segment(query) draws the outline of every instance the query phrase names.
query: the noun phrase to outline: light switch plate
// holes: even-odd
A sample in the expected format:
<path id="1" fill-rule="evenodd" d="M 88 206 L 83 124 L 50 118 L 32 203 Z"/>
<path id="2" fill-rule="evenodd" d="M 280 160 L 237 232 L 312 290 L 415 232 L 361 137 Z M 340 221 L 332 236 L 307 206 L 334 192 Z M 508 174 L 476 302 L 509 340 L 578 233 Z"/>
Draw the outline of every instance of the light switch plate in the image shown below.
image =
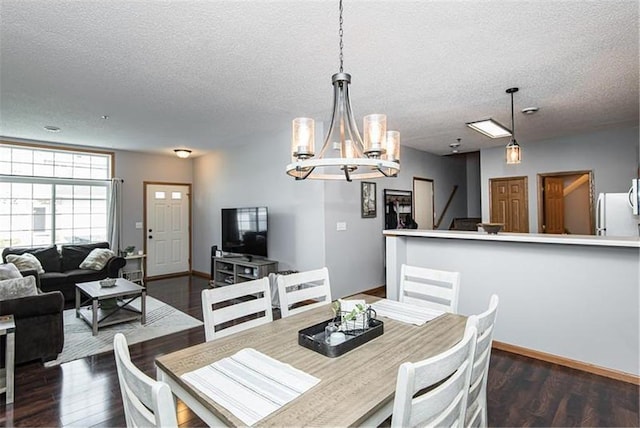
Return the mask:
<path id="1" fill-rule="evenodd" d="M 138 229 L 142 229 L 143 225 L 142 222 L 136 222 L 135 224 L 135 228 Z"/>
<path id="2" fill-rule="evenodd" d="M 347 223 L 345 222 L 337 222 L 336 229 L 338 231 L 346 231 L 347 229 Z"/>

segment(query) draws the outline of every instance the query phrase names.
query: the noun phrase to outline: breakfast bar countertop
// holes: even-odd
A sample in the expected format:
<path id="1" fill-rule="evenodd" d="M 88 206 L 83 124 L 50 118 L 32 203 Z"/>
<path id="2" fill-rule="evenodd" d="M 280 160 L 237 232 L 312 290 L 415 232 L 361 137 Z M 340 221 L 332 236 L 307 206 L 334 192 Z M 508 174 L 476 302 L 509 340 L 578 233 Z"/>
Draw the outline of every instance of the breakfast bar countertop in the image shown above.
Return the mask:
<path id="1" fill-rule="evenodd" d="M 640 237 L 612 237 L 606 236 L 584 235 L 551 234 L 529 233 L 513 233 L 501 232 L 497 234 L 489 234 L 485 232 L 447 230 L 419 230 L 398 229 L 394 230 L 384 230 L 384 235 L 388 237 L 393 236 L 399 236 L 433 238 L 454 239 L 511 242 L 525 242 L 530 243 L 553 244 L 595 246 L 622 247 L 640 248 Z"/>

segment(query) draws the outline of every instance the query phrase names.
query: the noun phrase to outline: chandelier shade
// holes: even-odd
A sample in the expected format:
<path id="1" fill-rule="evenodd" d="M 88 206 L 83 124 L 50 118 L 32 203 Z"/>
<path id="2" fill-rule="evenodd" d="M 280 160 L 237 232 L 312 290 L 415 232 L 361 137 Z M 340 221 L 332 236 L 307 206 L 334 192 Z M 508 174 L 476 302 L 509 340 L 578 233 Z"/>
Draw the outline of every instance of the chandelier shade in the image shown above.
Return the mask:
<path id="1" fill-rule="evenodd" d="M 343 72 L 342 35 L 342 0 L 340 0 L 340 71 L 332 76 L 332 81 L 334 96 L 332 116 L 322 147 L 316 157 L 315 144 L 315 123 L 313 119 L 302 117 L 294 119 L 292 123 L 292 141 L 291 150 L 292 162 L 286 166 L 287 174 L 299 180 L 308 179 L 336 180 L 371 179 L 381 177 L 396 177 L 399 171 L 400 143 L 400 135 L 398 131 L 387 131 L 387 116 L 382 114 L 373 114 L 363 117 L 363 139 L 355 122 L 349 95 L 350 74 Z"/>

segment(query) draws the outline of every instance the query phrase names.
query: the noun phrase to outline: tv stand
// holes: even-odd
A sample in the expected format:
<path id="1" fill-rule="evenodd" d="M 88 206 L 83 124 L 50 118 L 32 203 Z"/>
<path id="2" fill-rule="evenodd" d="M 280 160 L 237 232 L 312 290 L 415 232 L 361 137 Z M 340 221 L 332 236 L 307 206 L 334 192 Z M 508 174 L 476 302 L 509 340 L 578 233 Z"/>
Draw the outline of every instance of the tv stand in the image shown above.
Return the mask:
<path id="1" fill-rule="evenodd" d="M 212 283 L 213 287 L 219 287 L 238 283 L 262 278 L 266 276 L 270 273 L 276 273 L 278 268 L 278 262 L 271 260 L 250 256 L 245 256 L 240 255 L 232 257 L 214 257 L 213 262 Z"/>

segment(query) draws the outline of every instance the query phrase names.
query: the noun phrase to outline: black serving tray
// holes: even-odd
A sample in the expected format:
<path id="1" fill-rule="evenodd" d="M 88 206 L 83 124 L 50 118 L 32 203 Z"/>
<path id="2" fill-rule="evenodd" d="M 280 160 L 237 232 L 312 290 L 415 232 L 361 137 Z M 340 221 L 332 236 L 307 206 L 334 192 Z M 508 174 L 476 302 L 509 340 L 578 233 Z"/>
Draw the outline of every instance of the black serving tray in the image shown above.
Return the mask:
<path id="1" fill-rule="evenodd" d="M 299 331 L 298 338 L 299 345 L 307 348 L 331 358 L 340 356 L 353 349 L 383 334 L 384 330 L 384 324 L 381 320 L 373 319 L 369 319 L 369 328 L 362 330 L 354 330 L 346 335 L 346 340 L 338 345 L 331 345 L 325 342 L 325 337 L 324 330 L 328 323 L 334 321 L 334 319 L 330 319 L 306 328 Z"/>

